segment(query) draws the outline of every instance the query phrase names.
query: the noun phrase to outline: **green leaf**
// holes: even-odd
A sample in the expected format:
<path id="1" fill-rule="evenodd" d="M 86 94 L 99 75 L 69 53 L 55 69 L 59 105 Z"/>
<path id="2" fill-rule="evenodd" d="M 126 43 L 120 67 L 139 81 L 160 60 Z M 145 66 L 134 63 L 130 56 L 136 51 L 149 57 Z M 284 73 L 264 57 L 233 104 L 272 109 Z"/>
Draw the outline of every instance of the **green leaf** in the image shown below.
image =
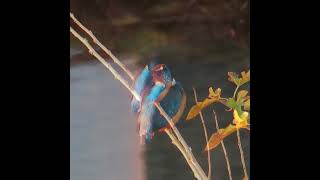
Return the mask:
<path id="1" fill-rule="evenodd" d="M 229 98 L 227 102 L 227 105 L 228 107 L 238 111 L 239 115 L 243 114 L 242 113 L 241 104 L 237 103 L 233 98 Z"/>

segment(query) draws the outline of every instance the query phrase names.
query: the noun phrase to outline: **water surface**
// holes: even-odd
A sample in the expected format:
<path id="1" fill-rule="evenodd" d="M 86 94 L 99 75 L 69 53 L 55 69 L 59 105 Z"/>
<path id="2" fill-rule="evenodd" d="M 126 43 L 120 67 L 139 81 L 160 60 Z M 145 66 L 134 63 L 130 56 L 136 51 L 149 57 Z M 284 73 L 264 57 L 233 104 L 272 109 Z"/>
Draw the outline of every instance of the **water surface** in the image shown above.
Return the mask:
<path id="1" fill-rule="evenodd" d="M 130 111 L 130 96 L 126 88 L 122 86 L 104 66 L 94 59 L 90 59 L 80 64 L 75 64 L 70 67 L 70 128 L 71 143 L 70 147 L 71 173 L 70 180 L 141 180 L 145 179 L 160 180 L 194 179 L 193 174 L 182 155 L 165 134 L 157 134 L 152 143 L 147 145 L 144 150 L 139 145 L 138 135 L 136 129 L 137 125 L 134 117 Z M 193 86 L 197 88 L 199 99 L 203 99 L 207 96 L 209 86 L 222 88 L 222 97 L 232 96 L 234 87 L 227 79 L 226 72 L 231 71 L 240 72 L 249 68 L 249 58 L 242 58 L 230 61 L 232 54 L 227 54 L 225 60 L 218 57 L 210 61 L 193 60 L 179 61 L 174 61 L 175 57 L 166 60 L 176 79 L 182 83 L 187 93 L 187 107 L 183 117 L 186 117 L 187 112 L 194 103 L 192 90 Z M 204 135 L 199 117 L 184 123 L 178 127 L 182 135 L 190 146 L 195 156 L 206 173 L 207 171 L 207 154 L 202 152 L 205 145 Z M 203 112 L 209 134 L 216 132 L 213 118 L 212 107 L 218 114 L 220 127 L 225 127 L 232 122 L 232 114 L 226 111 L 222 105 L 212 105 Z M 225 143 L 231 163 L 232 174 L 234 180 L 242 179 L 243 175 L 239 152 L 235 134 L 226 139 Z M 221 180 L 228 179 L 228 173 L 222 149 L 220 145 L 211 153 L 212 163 L 212 178 Z M 241 131 L 242 144 L 244 149 L 248 172 L 250 172 L 249 132 Z M 135 72 L 140 68 L 134 59 L 122 60 Z M 79 53 L 71 48 L 69 56 Z"/>

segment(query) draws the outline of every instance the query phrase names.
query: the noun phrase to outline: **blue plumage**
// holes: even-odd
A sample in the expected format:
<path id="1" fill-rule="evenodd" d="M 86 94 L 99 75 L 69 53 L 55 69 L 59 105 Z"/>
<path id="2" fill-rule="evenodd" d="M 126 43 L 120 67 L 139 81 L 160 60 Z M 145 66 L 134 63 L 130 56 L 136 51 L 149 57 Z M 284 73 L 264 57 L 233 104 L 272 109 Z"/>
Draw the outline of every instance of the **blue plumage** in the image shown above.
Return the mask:
<path id="1" fill-rule="evenodd" d="M 171 87 L 168 93 L 160 103 L 161 107 L 165 110 L 169 117 L 171 117 L 174 123 L 177 123 L 180 118 L 181 117 L 183 112 L 186 105 L 186 96 L 182 86 L 179 82 L 175 82 L 177 83 Z M 156 111 L 153 115 L 152 120 L 153 128 L 152 126 L 153 131 L 161 130 L 162 129 L 166 127 L 170 127 L 166 119 L 160 114 L 158 110 L 156 110 Z"/>
<path id="2" fill-rule="evenodd" d="M 154 121 L 152 119 L 157 110 L 155 106 L 153 104 L 158 98 L 162 91 L 163 92 L 165 88 L 166 87 L 162 84 L 160 84 L 156 83 L 152 88 L 150 91 L 150 92 L 143 100 L 141 112 L 140 112 L 138 117 L 139 129 L 139 134 L 142 138 L 144 135 L 146 140 L 151 140 L 151 139 L 153 135 L 153 125 Z"/>
<path id="3" fill-rule="evenodd" d="M 161 131 L 165 128 L 169 127 L 167 120 L 162 116 L 158 110 L 154 105 L 154 102 L 159 102 L 162 107 L 172 119 L 175 124 L 180 118 L 182 114 L 186 104 L 186 96 L 182 87 L 180 83 L 175 81 L 172 76 L 170 70 L 163 64 L 154 64 L 151 68 L 147 68 L 148 72 L 142 71 L 139 77 L 141 79 L 136 81 L 135 85 L 135 89 L 142 90 L 137 93 L 141 93 L 142 99 L 142 103 L 133 104 L 132 107 L 133 111 L 138 113 L 139 133 L 140 136 L 143 141 L 145 140 L 150 141 L 152 138 L 155 131 Z"/>
<path id="4" fill-rule="evenodd" d="M 152 69 L 157 63 L 156 61 L 152 61 L 147 65 L 146 65 L 144 69 L 140 72 L 139 76 L 135 79 L 134 84 L 134 89 L 142 98 L 144 94 L 152 87 L 154 83 L 152 77 Z M 132 112 L 137 113 L 140 111 L 140 102 L 133 97 L 132 96 L 131 107 Z"/>
<path id="5" fill-rule="evenodd" d="M 133 87 L 136 92 L 141 96 L 142 96 L 143 92 L 147 86 L 152 86 L 152 77 L 151 73 L 148 68 L 148 66 L 146 66 L 142 71 L 138 77 L 137 77 L 135 82 L 134 83 L 134 87 Z M 140 109 L 140 102 L 133 97 L 131 103 L 131 108 L 132 112 L 137 113 Z"/>

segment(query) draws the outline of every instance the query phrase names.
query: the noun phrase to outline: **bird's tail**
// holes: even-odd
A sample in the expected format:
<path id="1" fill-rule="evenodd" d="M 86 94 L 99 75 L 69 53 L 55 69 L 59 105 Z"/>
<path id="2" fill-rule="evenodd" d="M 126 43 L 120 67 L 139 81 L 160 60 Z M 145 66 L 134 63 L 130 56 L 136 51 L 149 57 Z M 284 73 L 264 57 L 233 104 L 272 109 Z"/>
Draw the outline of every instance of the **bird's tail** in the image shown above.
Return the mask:
<path id="1" fill-rule="evenodd" d="M 138 119 L 139 126 L 137 127 L 139 127 L 139 131 L 140 141 L 141 143 L 150 142 L 152 139 L 154 135 L 154 132 L 152 132 L 152 125 L 149 119 L 149 118 L 146 117 L 145 114 L 140 114 L 139 118 Z"/>
<path id="2" fill-rule="evenodd" d="M 154 133 L 146 133 L 148 134 L 140 135 L 140 143 L 141 145 L 145 145 L 146 143 L 150 143 L 154 136 Z"/>

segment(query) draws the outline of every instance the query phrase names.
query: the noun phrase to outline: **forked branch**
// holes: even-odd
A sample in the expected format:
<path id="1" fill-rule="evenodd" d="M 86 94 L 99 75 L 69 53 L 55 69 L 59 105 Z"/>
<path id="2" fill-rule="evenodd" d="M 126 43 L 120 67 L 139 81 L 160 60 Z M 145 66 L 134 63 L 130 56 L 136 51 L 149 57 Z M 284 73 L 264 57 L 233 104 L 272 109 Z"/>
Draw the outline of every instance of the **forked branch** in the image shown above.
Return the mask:
<path id="1" fill-rule="evenodd" d="M 179 142 L 178 143 L 174 143 L 185 157 L 196 178 L 200 180 L 207 180 L 208 178 L 205 174 L 203 170 L 200 166 L 195 158 L 192 153 L 189 146 L 186 143 L 171 119 L 163 109 L 158 103 L 155 103 L 155 105 L 168 122 L 169 123 Z M 95 51 L 86 39 L 79 35 L 74 29 L 70 27 L 70 32 L 84 44 L 88 49 L 90 53 L 91 54 L 95 57 L 104 65 L 110 70 L 115 77 L 117 79 L 129 90 L 138 101 L 141 101 L 141 98 L 137 92 L 130 87 L 127 81 L 123 79 L 121 75 L 116 71 L 114 70 L 112 66 Z M 173 138 L 173 136 L 166 131 L 166 132 L 172 140 L 173 142 L 177 142 Z M 114 56 L 109 56 L 115 61 Z M 183 147 L 183 151 L 179 144 Z M 121 66 L 126 69 L 124 65 Z M 121 64 L 119 60 L 118 63 Z M 72 15 L 71 12 L 70 15 Z"/>
<path id="2" fill-rule="evenodd" d="M 89 30 L 78 21 L 72 13 L 70 13 L 70 16 L 76 24 L 92 38 L 93 42 L 97 44 L 103 51 L 111 57 L 114 62 L 120 66 L 122 70 L 126 72 L 127 74 L 131 79 L 132 80 L 134 80 L 134 76 L 133 75 L 119 60 L 113 55 L 111 51 L 110 51 L 102 44 L 100 42 L 93 34 L 92 31 Z"/>

